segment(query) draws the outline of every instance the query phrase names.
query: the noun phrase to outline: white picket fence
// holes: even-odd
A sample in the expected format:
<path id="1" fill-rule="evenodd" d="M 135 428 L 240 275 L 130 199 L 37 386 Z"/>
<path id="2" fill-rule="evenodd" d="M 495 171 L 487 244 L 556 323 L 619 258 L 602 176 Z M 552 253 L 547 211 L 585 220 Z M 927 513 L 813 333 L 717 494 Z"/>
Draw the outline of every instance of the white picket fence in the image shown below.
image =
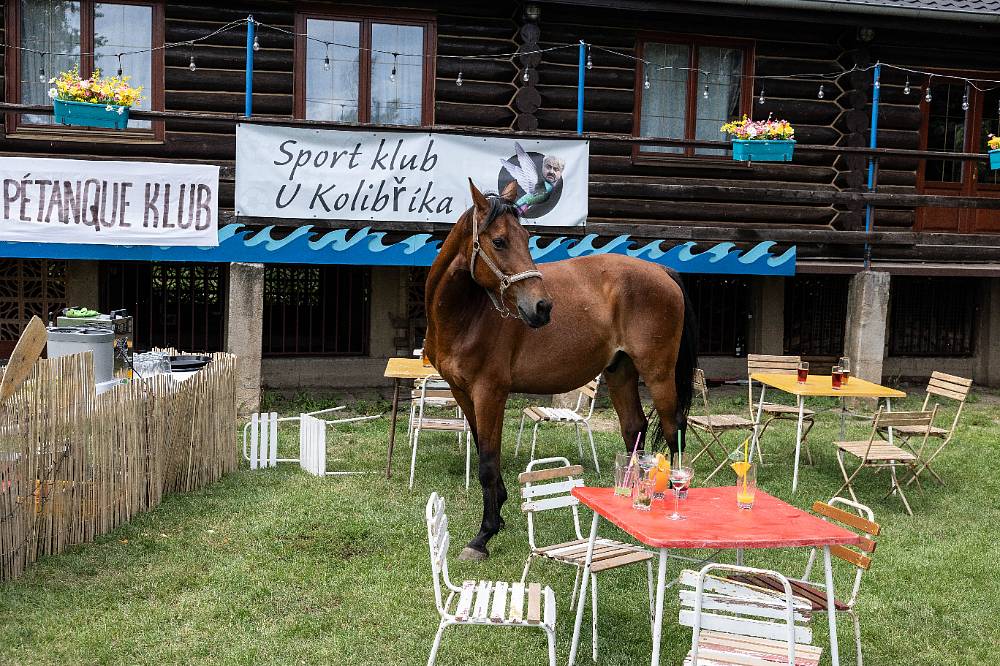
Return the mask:
<path id="1" fill-rule="evenodd" d="M 297 462 L 304 471 L 317 476 L 330 476 L 368 473 L 356 471 L 327 471 L 326 462 L 327 426 L 379 419 L 381 415 L 354 417 L 330 420 L 318 418 L 318 415 L 344 410 L 347 406 L 339 406 L 291 417 L 278 417 L 277 412 L 263 413 L 254 413 L 243 428 L 243 458 L 249 462 L 251 469 L 274 467 L 283 462 Z M 297 422 L 299 426 L 299 458 L 277 458 L 279 423 Z"/>

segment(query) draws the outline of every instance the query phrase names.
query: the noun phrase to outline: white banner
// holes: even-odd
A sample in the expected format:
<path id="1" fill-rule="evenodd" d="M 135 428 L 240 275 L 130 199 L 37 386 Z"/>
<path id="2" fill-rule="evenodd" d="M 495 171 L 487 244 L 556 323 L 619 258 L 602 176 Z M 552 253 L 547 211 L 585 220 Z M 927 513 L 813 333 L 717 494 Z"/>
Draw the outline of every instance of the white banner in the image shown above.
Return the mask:
<path id="1" fill-rule="evenodd" d="M 585 225 L 588 201 L 589 146 L 587 141 L 502 139 L 427 133 L 370 132 L 240 124 L 237 129 L 236 215 L 257 217 L 370 221 L 376 226 L 378 221 L 454 223 L 471 204 L 469 177 L 483 192 L 500 192 L 512 181 L 518 182 L 517 201 L 524 223 L 554 226 Z"/>
<path id="2" fill-rule="evenodd" d="M 171 246 L 218 246 L 218 166 L 136 162 L 0 157 L 0 241 Z"/>

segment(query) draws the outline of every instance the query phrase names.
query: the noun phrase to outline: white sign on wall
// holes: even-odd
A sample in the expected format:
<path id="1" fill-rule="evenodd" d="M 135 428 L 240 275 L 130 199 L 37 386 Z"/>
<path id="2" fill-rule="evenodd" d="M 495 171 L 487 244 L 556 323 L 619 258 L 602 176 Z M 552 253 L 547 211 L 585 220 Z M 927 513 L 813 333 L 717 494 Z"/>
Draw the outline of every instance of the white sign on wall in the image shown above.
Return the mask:
<path id="1" fill-rule="evenodd" d="M 554 226 L 585 225 L 588 201 L 589 146 L 587 141 L 503 139 L 429 133 L 371 132 L 240 124 L 237 129 L 236 215 L 278 218 L 454 223 L 471 204 L 468 181 L 470 177 L 483 192 L 501 192 L 512 180 L 517 183 L 517 202 L 524 223 Z"/>
<path id="2" fill-rule="evenodd" d="M 218 246 L 218 166 L 136 162 L 0 157 L 0 241 L 171 246 Z"/>

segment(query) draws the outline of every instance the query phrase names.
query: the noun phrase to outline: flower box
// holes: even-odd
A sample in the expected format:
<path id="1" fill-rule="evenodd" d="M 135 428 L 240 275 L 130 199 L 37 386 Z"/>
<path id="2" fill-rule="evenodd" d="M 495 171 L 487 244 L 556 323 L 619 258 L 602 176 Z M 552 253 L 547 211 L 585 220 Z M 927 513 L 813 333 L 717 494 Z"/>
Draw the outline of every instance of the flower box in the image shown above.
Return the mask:
<path id="1" fill-rule="evenodd" d="M 66 125 L 88 127 L 110 128 L 121 130 L 126 128 L 129 117 L 129 107 L 111 107 L 110 111 L 107 104 L 73 101 L 53 99 L 55 123 Z"/>
<path id="2" fill-rule="evenodd" d="M 994 170 L 1000 169 L 1000 149 L 989 150 L 990 168 Z"/>
<path id="3" fill-rule="evenodd" d="M 733 159 L 739 161 L 786 162 L 792 160 L 795 142 L 794 140 L 748 140 L 734 139 L 732 143 L 733 147 Z"/>

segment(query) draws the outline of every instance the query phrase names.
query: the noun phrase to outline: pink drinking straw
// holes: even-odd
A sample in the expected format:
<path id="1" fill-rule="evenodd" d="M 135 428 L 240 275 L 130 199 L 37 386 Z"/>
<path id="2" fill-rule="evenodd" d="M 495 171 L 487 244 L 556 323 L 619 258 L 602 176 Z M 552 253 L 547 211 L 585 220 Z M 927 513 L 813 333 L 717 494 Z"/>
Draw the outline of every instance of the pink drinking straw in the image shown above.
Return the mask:
<path id="1" fill-rule="evenodd" d="M 626 471 L 625 480 L 630 485 L 633 469 L 637 464 L 637 448 L 642 436 L 642 432 L 640 431 L 637 436 L 637 438 L 632 450 L 629 461 L 629 465 Z"/>

